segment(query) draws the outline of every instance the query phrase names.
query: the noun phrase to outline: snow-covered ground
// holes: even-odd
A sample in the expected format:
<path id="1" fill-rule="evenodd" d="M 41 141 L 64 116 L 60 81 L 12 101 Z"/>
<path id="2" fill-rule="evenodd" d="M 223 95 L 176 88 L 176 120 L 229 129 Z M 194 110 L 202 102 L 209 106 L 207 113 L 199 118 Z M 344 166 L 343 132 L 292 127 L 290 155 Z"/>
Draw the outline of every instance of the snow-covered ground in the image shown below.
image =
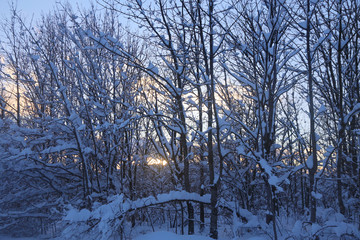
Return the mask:
<path id="1" fill-rule="evenodd" d="M 158 232 L 153 232 L 141 235 L 139 235 L 133 239 L 136 240 L 211 240 L 211 238 L 206 236 L 196 235 L 188 236 L 190 235 L 181 235 L 166 231 L 156 231 Z M 0 235 L 0 240 L 35 240 L 40 238 L 18 238 L 4 235 Z M 253 237 L 246 237 L 241 239 L 250 240 L 268 240 L 264 237 L 260 237 L 262 236 L 257 237 L 251 236 Z"/>
<path id="2" fill-rule="evenodd" d="M 170 232 L 164 231 L 160 231 L 158 232 L 154 232 L 143 235 L 141 235 L 135 238 L 135 240 L 211 240 L 211 238 L 205 236 L 195 235 L 190 236 L 188 235 L 180 235 Z"/>
<path id="3" fill-rule="evenodd" d="M 36 240 L 37 238 L 28 237 L 24 237 L 18 238 L 5 235 L 0 235 L 0 240 Z"/>
<path id="4" fill-rule="evenodd" d="M 135 238 L 134 240 L 211 240 L 211 238 L 209 237 L 198 235 L 191 235 L 193 236 L 185 235 L 179 235 L 171 232 L 163 231 L 157 231 L 159 232 L 154 232 L 143 235 L 141 235 Z M 266 238 L 264 237 L 258 236 L 260 237 L 256 237 L 252 236 L 254 237 L 243 238 L 241 239 L 252 240 L 266 240 Z"/>

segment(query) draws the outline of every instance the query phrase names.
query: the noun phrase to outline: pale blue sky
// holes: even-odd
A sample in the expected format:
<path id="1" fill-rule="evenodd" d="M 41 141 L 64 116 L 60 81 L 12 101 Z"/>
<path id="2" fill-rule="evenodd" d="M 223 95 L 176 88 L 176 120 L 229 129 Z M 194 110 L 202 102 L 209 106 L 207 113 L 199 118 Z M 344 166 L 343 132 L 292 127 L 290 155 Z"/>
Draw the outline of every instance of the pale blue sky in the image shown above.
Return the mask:
<path id="1" fill-rule="evenodd" d="M 75 11 L 79 8 L 82 9 L 87 9 L 91 7 L 92 2 L 99 11 L 104 8 L 95 2 L 98 0 L 0 0 L 0 43 L 4 37 L 3 33 L 2 24 L 7 22 L 5 21 L 11 14 L 11 5 L 13 1 L 23 19 L 29 24 L 30 19 L 34 21 L 31 23 L 36 25 L 37 20 L 39 20 L 42 15 L 47 13 L 53 10 L 58 6 L 61 10 L 61 5 L 65 5 L 66 3 L 70 3 Z M 127 19 L 119 17 L 119 20 L 124 24 L 131 24 Z"/>
<path id="2" fill-rule="evenodd" d="M 90 5 L 91 0 L 68 0 L 70 1 L 64 0 L 0 0 L 0 18 L 4 20 L 4 17 L 9 16 L 11 2 L 13 2 L 17 5 L 17 9 L 21 11 L 22 15 L 28 19 L 28 20 L 32 18 L 34 16 L 35 19 L 40 17 L 42 13 L 46 13 L 51 10 L 55 7 L 57 3 L 63 3 L 70 2 L 75 8 L 78 4 L 81 7 L 85 7 Z"/>

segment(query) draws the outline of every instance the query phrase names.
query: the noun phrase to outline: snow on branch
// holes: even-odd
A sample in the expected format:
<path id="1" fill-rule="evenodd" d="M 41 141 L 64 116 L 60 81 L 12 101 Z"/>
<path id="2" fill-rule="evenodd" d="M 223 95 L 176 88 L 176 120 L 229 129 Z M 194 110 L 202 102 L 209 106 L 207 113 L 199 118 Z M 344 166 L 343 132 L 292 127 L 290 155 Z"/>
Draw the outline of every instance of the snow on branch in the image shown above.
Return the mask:
<path id="1" fill-rule="evenodd" d="M 346 123 L 350 121 L 353 116 L 359 112 L 360 112 L 360 103 L 357 103 L 353 108 L 351 112 L 349 114 L 345 116 L 344 121 Z"/>
<path id="2" fill-rule="evenodd" d="M 184 191 L 170 191 L 169 193 L 163 194 L 159 194 L 156 196 L 152 196 L 133 201 L 128 210 L 129 211 L 137 209 L 155 205 L 167 203 L 174 201 L 190 201 L 202 203 L 210 204 L 210 194 L 208 194 L 201 196 L 199 194 L 195 193 L 191 193 Z"/>
<path id="3" fill-rule="evenodd" d="M 86 221 L 90 219 L 97 219 L 104 218 L 109 219 L 118 217 L 127 213 L 134 210 L 152 206 L 157 205 L 163 204 L 175 201 L 191 201 L 201 203 L 210 204 L 210 193 L 202 196 L 196 193 L 191 193 L 184 191 L 170 191 L 169 193 L 159 194 L 155 196 L 151 196 L 132 201 L 128 199 L 124 199 L 123 195 L 117 195 L 112 198 L 110 203 L 101 206 L 91 212 L 84 209 L 80 211 L 73 209 L 70 210 L 64 220 L 73 221 Z"/>
<path id="4" fill-rule="evenodd" d="M 210 194 L 202 196 L 196 193 L 191 193 L 184 191 L 171 191 L 168 193 L 155 195 L 133 201 L 124 198 L 124 195 L 118 195 L 111 197 L 109 204 L 102 205 L 92 211 L 85 209 L 79 211 L 76 209 L 70 209 L 64 219 L 64 220 L 75 224 L 68 224 L 66 230 L 65 228 L 60 239 L 73 239 L 75 235 L 79 235 L 79 229 L 83 229 L 85 231 L 81 234 L 89 234 L 90 239 L 109 239 L 116 230 L 122 223 L 126 214 L 134 210 L 148 207 L 156 205 L 168 203 L 176 201 L 191 201 L 201 203 L 210 204 Z"/>

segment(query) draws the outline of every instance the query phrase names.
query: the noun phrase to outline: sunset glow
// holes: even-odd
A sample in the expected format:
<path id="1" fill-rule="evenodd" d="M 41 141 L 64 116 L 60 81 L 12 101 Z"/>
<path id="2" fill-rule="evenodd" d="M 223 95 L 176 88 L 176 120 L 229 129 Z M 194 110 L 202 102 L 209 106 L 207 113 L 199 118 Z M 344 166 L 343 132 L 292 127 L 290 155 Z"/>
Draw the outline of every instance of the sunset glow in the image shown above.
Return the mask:
<path id="1" fill-rule="evenodd" d="M 147 160 L 148 164 L 151 165 L 160 165 L 164 166 L 167 165 L 167 161 L 157 158 L 149 157 Z"/>

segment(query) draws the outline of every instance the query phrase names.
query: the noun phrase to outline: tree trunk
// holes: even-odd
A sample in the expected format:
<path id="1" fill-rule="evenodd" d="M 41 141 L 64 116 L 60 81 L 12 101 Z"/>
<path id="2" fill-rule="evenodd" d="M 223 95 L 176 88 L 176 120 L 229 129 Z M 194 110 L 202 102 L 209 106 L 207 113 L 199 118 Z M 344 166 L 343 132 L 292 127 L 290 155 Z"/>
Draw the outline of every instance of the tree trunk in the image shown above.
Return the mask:
<path id="1" fill-rule="evenodd" d="M 308 166 L 309 170 L 309 176 L 310 184 L 309 188 L 310 208 L 310 221 L 315 224 L 316 220 L 316 199 L 314 195 L 316 192 L 316 187 L 315 176 L 317 169 L 318 162 L 317 161 L 317 154 L 315 126 L 315 119 L 313 98 L 313 80 L 312 59 L 312 55 L 310 41 L 311 20 L 310 19 L 311 13 L 310 15 L 311 8 L 310 10 L 311 5 L 310 0 L 307 0 L 307 11 L 306 40 L 307 67 L 308 83 L 309 108 L 310 126 L 310 132 L 311 154 L 309 158 L 311 158 L 311 164 L 312 165 Z M 310 160 L 308 163 L 310 164 Z"/>
<path id="2" fill-rule="evenodd" d="M 338 110 L 339 108 L 339 128 L 338 143 L 337 166 L 337 193 L 339 208 L 341 214 L 345 214 L 345 207 L 343 202 L 342 193 L 342 183 L 341 179 L 342 175 L 342 171 L 344 156 L 344 152 L 343 154 L 346 139 L 345 138 L 344 108 L 343 103 L 343 90 L 342 67 L 341 55 L 342 49 L 342 37 L 343 33 L 342 22 L 342 0 L 338 2 L 339 11 L 338 9 L 339 18 L 338 16 L 339 22 L 339 30 L 337 52 L 337 73 L 338 77 L 339 95 Z"/>

